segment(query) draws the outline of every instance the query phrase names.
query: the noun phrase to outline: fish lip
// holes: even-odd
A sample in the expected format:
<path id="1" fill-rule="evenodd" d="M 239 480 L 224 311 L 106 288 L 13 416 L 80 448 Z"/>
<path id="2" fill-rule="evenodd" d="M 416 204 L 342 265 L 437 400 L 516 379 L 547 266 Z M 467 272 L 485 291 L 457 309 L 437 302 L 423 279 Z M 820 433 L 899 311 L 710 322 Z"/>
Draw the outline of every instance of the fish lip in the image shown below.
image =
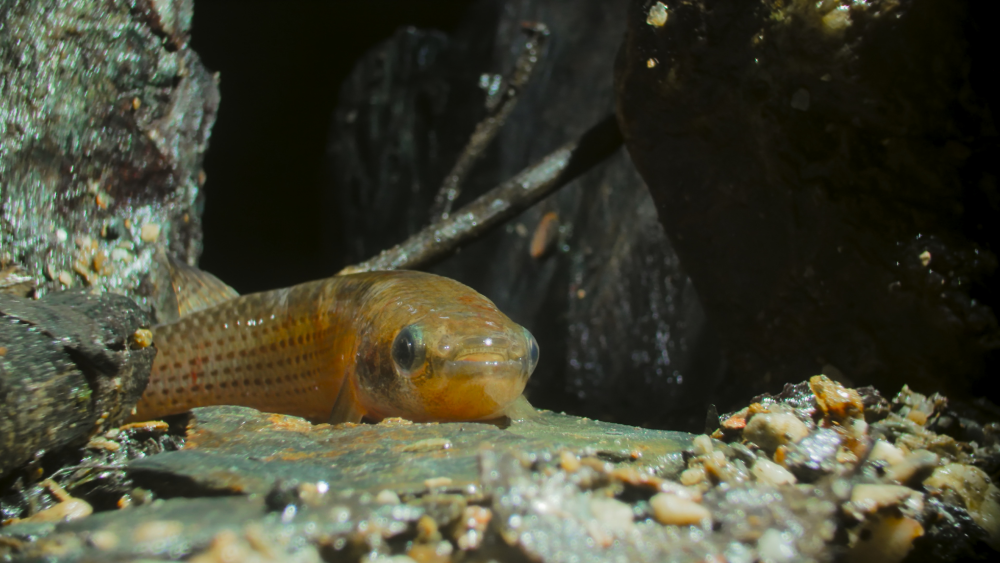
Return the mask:
<path id="1" fill-rule="evenodd" d="M 460 351 L 452 358 L 447 361 L 454 362 L 486 362 L 509 361 L 509 354 L 502 350 L 490 349 L 484 349 L 464 350 Z M 491 357 L 491 359 L 469 359 L 474 356 Z"/>
<path id="2" fill-rule="evenodd" d="M 524 368 L 524 362 L 519 359 L 502 359 L 482 361 L 455 359 L 442 362 L 440 373 L 448 377 L 464 377 L 468 378 L 475 377 L 508 378 L 515 376 L 523 376 Z M 493 354 L 500 358 L 500 354 Z"/>

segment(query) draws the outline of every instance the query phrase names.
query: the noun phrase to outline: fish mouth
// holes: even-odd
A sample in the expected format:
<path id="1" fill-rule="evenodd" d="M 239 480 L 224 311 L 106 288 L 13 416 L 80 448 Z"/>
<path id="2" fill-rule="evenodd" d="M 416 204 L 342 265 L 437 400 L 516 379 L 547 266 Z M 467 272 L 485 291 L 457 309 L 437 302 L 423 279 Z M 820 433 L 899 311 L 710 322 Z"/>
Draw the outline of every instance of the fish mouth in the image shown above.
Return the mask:
<path id="1" fill-rule="evenodd" d="M 458 342 L 452 342 L 443 348 L 452 350 L 450 354 L 445 354 L 446 361 L 455 362 L 502 362 L 520 359 L 524 352 L 523 347 L 518 340 L 505 334 L 501 333 L 484 336 L 478 336 L 464 339 Z"/>
<path id="2" fill-rule="evenodd" d="M 489 351 L 465 351 L 452 360 L 452 362 L 499 362 L 506 361 L 509 359 L 507 355 L 498 351 L 491 350 Z"/>
<path id="3" fill-rule="evenodd" d="M 442 375 L 449 378 L 472 378 L 476 377 L 505 378 L 522 377 L 525 373 L 525 365 L 521 359 L 507 360 L 502 354 L 490 354 L 470 354 L 458 359 L 442 362 L 441 369 Z"/>

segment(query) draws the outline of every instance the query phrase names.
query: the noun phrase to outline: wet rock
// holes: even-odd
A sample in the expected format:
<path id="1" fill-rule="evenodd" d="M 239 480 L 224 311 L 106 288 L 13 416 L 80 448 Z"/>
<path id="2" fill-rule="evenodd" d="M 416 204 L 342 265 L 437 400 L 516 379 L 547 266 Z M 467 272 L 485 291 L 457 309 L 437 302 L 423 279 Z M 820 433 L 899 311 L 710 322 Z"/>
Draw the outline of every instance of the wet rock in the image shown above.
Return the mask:
<path id="1" fill-rule="evenodd" d="M 118 425 L 127 417 L 146 385 L 155 354 L 155 347 L 137 345 L 133 335 L 150 326 L 149 316 L 129 298 L 113 294 L 93 295 L 78 291 L 53 293 L 38 301 L 0 294 L 0 446 L 0 476 L 38 455 L 72 443 L 82 444 L 90 437 Z"/>
<path id="2" fill-rule="evenodd" d="M 112 561 L 145 558 L 205 560 L 238 552 L 250 560 L 363 561 L 404 557 L 414 561 L 708 561 L 833 561 L 845 556 L 868 561 L 951 561 L 988 554 L 991 536 L 977 521 L 989 524 L 992 488 L 981 472 L 966 463 L 978 446 L 960 444 L 955 454 L 941 453 L 946 468 L 922 484 L 911 478 L 904 485 L 882 482 L 886 460 L 839 452 L 823 462 L 832 466 L 811 484 L 788 478 L 785 445 L 770 455 L 738 434 L 725 437 L 729 444 L 698 436 L 637 429 L 546 412 L 503 428 L 482 424 L 417 424 L 391 419 L 375 425 L 310 425 L 303 420 L 236 407 L 196 408 L 189 430 L 188 449 L 152 455 L 129 463 L 128 473 L 162 495 L 231 495 L 135 503 L 126 510 L 107 510 L 73 522 L 20 522 L 0 529 L 0 558 L 58 557 L 65 561 Z M 880 424 L 825 427 L 840 415 L 833 411 L 818 419 L 805 440 L 832 432 L 848 443 L 872 444 L 880 440 L 903 453 L 906 430 L 920 433 L 922 441 L 931 441 L 933 433 L 898 414 L 906 401 L 900 400 L 885 421 L 903 421 L 894 434 L 867 435 Z M 685 477 L 695 472 L 701 479 L 685 487 Z M 774 402 L 768 408 L 789 408 Z"/>
<path id="3" fill-rule="evenodd" d="M 832 429 L 823 428 L 816 431 L 798 443 L 784 450 L 782 463 L 799 479 L 806 482 L 812 482 L 824 475 L 832 473 L 839 467 L 837 454 L 840 450 L 843 439 L 839 433 Z"/>
<path id="4" fill-rule="evenodd" d="M 897 563 L 903 560 L 911 551 L 915 540 L 924 535 L 924 529 L 918 521 L 912 518 L 895 516 L 890 515 L 874 519 L 866 524 L 860 533 L 858 538 L 846 556 L 849 560 L 865 563 Z"/>
<path id="5" fill-rule="evenodd" d="M 268 512 L 261 497 L 236 497 L 168 500 L 124 511 L 105 512 L 80 521 L 57 525 L 43 541 L 28 544 L 18 553 L 23 558 L 60 556 L 65 561 L 121 561 L 144 557 L 175 560 L 196 555 L 206 559 L 226 546 L 230 547 L 229 555 L 242 552 L 258 557 L 265 561 L 319 561 L 318 551 L 322 550 L 343 557 L 353 551 L 378 553 L 386 550 L 383 541 L 408 531 L 422 514 L 419 509 L 378 505 L 354 495 L 342 495 L 332 491 L 298 511 Z M 4 528 L 4 538 L 29 539 L 41 530 L 36 526 L 18 524 Z M 10 550 L 9 544 L 0 548 Z"/>
<path id="6" fill-rule="evenodd" d="M 201 250 L 200 166 L 219 101 L 217 83 L 186 44 L 193 6 L 192 0 L 117 2 L 90 0 L 12 1 L 0 12 L 0 71 L 4 77 L 0 106 L 0 265 L 18 264 L 35 283 L 38 294 L 75 286 L 117 291 L 156 307 L 148 277 L 156 249 L 167 248 L 172 255 L 193 265 Z"/>
<path id="7" fill-rule="evenodd" d="M 983 471 L 975 467 L 961 464 L 950 464 L 936 469 L 933 474 L 922 483 L 933 494 L 948 496 L 958 496 L 971 517 L 987 533 L 989 545 L 1000 552 L 1000 491 Z"/>
<path id="8" fill-rule="evenodd" d="M 746 438 L 766 451 L 773 453 L 779 446 L 796 443 L 809 435 L 809 427 L 793 414 L 777 412 L 756 414 L 749 420 L 743 432 Z"/>
<path id="9" fill-rule="evenodd" d="M 658 493 L 648 500 L 657 521 L 665 525 L 699 525 L 711 519 L 711 513 L 700 504 L 692 500 L 677 495 L 665 493 Z"/>
<path id="10" fill-rule="evenodd" d="M 480 290 L 538 338 L 542 352 L 538 371 L 529 383 L 529 399 L 541 406 L 618 422 L 702 430 L 705 408 L 719 388 L 714 384 L 722 370 L 717 344 L 706 323 L 696 294 L 656 219 L 651 197 L 623 151 L 497 231 L 433 269 Z M 539 60 L 536 72 L 490 149 L 472 172 L 457 204 L 462 205 L 578 135 L 613 111 L 612 66 L 624 29 L 625 1 L 580 0 L 477 1 L 454 38 L 407 28 L 363 58 L 342 88 L 330 138 L 332 183 L 341 219 L 333 223 L 350 243 L 351 260 L 364 260 L 427 224 L 436 192 L 479 119 L 485 115 L 484 102 L 502 90 L 500 78 L 511 71 L 523 41 L 520 22 L 539 21 L 549 26 L 552 38 Z M 550 251 L 532 254 L 532 240 L 555 237 Z"/>
<path id="11" fill-rule="evenodd" d="M 727 381 L 734 393 L 745 393 L 833 366 L 852 381 L 894 388 L 906 383 L 924 389 L 967 393 L 974 385 L 993 393 L 983 376 L 1000 342 L 996 316 L 996 163 L 999 149 L 991 109 L 996 92 L 988 86 L 995 41 L 977 22 L 993 20 L 984 3 L 929 0 L 876 0 L 868 2 L 661 2 L 669 16 L 661 27 L 648 23 L 651 2 L 635 0 L 628 10 L 628 30 L 616 67 L 617 111 L 630 156 L 652 191 L 661 222 L 700 295 L 709 321 L 719 330 L 732 362 Z"/>
<path id="12" fill-rule="evenodd" d="M 545 412 L 530 420 L 513 422 L 505 429 L 482 423 L 444 424 L 418 424 L 392 419 L 376 425 L 314 425 L 295 417 L 263 413 L 244 407 L 208 407 L 194 409 L 184 449 L 136 460 L 128 465 L 129 473 L 138 484 L 164 495 L 206 493 L 267 493 L 280 481 L 338 483 L 338 487 L 366 492 L 375 497 L 389 486 L 397 495 L 427 493 L 430 489 L 463 492 L 475 497 L 479 490 L 478 452 L 486 443 L 496 447 L 511 447 L 545 457 L 561 447 L 653 468 L 665 473 L 676 473 L 683 467 L 682 452 L 692 446 L 690 434 L 640 429 Z M 449 448 L 413 448 L 416 443 L 448 442 Z"/>

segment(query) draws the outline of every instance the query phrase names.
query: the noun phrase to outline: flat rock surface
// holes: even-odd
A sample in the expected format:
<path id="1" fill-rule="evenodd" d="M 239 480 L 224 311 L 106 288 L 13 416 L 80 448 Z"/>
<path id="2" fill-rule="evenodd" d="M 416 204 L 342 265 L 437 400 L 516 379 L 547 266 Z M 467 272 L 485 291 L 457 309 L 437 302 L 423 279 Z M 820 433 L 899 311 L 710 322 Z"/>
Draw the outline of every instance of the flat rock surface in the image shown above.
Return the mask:
<path id="1" fill-rule="evenodd" d="M 374 425 L 314 425 L 295 417 L 263 413 L 246 407 L 195 408 L 184 449 L 132 461 L 127 468 L 137 482 L 152 489 L 170 492 L 174 486 L 188 486 L 204 491 L 243 493 L 267 493 L 279 480 L 324 481 L 337 488 L 377 493 L 388 487 L 400 494 L 424 492 L 431 488 L 476 492 L 480 485 L 477 458 L 484 448 L 510 449 L 550 456 L 561 449 L 594 454 L 621 461 L 627 460 L 640 467 L 661 470 L 682 465 L 681 452 L 690 447 L 692 434 L 642 429 L 543 411 L 534 419 L 513 422 L 505 429 L 482 423 L 419 424 L 393 419 Z M 443 477 L 448 479 L 437 486 L 433 480 Z"/>

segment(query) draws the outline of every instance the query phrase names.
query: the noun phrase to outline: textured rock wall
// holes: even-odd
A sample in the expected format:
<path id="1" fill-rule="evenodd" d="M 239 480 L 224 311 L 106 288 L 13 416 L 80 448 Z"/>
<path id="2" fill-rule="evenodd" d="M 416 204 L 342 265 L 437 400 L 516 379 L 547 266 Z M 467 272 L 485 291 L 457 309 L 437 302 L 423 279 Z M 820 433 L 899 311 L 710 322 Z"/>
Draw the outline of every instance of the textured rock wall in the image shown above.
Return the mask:
<path id="1" fill-rule="evenodd" d="M 0 262 L 20 265 L 39 285 L 39 293 L 70 287 L 85 286 L 119 291 L 144 302 L 153 289 L 144 285 L 156 248 L 167 247 L 174 256 L 193 264 L 201 250 L 199 188 L 204 179 L 200 166 L 219 101 L 216 81 L 201 64 L 196 54 L 186 46 L 193 7 L 192 1 L 5 0 L 0 3 L 0 219 Z"/>

